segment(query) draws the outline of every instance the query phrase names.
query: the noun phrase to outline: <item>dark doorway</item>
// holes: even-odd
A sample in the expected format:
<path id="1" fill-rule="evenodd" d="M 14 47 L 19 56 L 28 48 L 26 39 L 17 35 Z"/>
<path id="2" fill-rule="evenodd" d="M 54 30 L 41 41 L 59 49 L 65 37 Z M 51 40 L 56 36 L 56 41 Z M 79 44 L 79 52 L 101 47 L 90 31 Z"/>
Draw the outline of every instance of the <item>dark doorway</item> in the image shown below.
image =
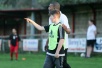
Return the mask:
<path id="1" fill-rule="evenodd" d="M 20 12 L 14 11 L 7 11 L 3 12 L 0 12 L 0 35 L 2 36 L 3 35 L 7 35 L 11 34 L 13 28 L 15 28 L 17 30 L 18 34 L 26 34 L 26 24 L 24 18 L 26 17 L 26 13 L 24 12 L 18 11 Z"/>

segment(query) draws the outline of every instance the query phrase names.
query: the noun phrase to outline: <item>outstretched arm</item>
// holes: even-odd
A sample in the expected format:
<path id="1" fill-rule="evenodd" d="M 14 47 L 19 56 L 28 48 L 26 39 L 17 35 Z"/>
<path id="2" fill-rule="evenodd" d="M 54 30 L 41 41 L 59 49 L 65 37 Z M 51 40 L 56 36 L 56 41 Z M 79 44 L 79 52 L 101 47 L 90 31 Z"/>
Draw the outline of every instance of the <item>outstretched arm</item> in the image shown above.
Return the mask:
<path id="1" fill-rule="evenodd" d="M 32 20 L 28 18 L 24 18 L 26 21 L 34 25 L 36 29 L 40 30 L 41 31 L 45 30 L 43 26 L 40 26 L 40 25 L 36 23 Z"/>

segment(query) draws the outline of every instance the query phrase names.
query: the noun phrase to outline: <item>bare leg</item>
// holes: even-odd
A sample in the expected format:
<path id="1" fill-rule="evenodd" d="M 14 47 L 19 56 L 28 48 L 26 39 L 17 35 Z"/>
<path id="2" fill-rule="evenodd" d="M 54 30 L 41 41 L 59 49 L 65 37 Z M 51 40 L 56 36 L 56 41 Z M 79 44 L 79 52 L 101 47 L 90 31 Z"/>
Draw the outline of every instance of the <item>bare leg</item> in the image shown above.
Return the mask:
<path id="1" fill-rule="evenodd" d="M 15 51 L 15 55 L 17 61 L 18 59 L 18 51 Z"/>
<path id="2" fill-rule="evenodd" d="M 87 50 L 86 57 L 90 57 L 92 52 L 92 46 L 87 46 Z"/>

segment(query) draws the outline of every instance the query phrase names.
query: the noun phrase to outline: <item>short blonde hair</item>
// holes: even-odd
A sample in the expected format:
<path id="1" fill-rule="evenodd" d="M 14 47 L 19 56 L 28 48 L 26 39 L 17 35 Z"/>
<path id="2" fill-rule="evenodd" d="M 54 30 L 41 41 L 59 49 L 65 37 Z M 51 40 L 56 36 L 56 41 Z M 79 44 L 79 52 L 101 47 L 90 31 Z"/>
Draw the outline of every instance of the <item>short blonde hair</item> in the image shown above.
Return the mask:
<path id="1" fill-rule="evenodd" d="M 57 14 L 60 18 L 60 11 L 56 9 L 54 10 L 53 10 L 48 14 L 52 15 Z"/>

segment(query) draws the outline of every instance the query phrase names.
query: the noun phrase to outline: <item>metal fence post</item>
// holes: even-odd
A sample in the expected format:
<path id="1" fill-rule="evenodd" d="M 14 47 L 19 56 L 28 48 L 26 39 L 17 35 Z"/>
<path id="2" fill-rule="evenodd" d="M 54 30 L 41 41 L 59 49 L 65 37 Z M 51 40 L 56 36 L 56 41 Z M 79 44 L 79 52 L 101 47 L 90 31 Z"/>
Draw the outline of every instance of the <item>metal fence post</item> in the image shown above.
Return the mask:
<path id="1" fill-rule="evenodd" d="M 43 35 L 41 33 L 40 40 L 40 50 L 38 51 L 42 52 L 42 43 Z"/>
<path id="2" fill-rule="evenodd" d="M 5 53 L 5 44 L 4 46 L 5 41 L 6 40 L 2 39 L 2 52 Z"/>

